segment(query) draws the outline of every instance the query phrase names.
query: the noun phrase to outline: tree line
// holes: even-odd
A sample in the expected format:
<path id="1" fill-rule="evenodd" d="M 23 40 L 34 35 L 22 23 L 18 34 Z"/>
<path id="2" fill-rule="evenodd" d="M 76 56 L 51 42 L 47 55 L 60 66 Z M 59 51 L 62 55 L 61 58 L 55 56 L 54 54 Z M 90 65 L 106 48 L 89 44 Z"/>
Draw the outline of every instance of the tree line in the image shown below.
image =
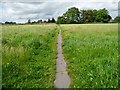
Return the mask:
<path id="1" fill-rule="evenodd" d="M 49 19 L 51 18 L 47 19 L 49 20 L 41 20 L 43 19 L 35 21 L 31 21 L 31 19 L 27 19 L 29 20 L 24 24 L 34 24 L 47 23 L 55 23 L 56 22 L 54 18 Z M 15 22 L 10 22 L 6 21 L 5 24 L 18 24 Z"/>
<path id="2" fill-rule="evenodd" d="M 71 23 L 75 24 L 73 23 L 78 24 L 76 23 L 80 24 L 78 23 L 84 23 L 97 22 L 108 23 L 112 18 L 109 14 L 108 10 L 104 8 L 103 9 L 95 10 L 80 10 L 79 12 L 79 9 L 75 7 L 71 7 L 73 8 L 69 8 L 67 12 L 65 12 L 61 17 L 60 15 L 57 19 L 57 23 L 60 24 L 73 24 Z"/>
<path id="3" fill-rule="evenodd" d="M 6 21 L 5 24 L 16 24 L 16 22 L 10 22 Z"/>
<path id="4" fill-rule="evenodd" d="M 27 23 L 28 24 L 32 24 L 45 23 L 55 23 L 56 22 L 54 18 L 50 19 L 50 17 L 47 21 L 45 20 L 41 20 L 43 19 L 36 21 L 32 21 L 29 19 Z"/>

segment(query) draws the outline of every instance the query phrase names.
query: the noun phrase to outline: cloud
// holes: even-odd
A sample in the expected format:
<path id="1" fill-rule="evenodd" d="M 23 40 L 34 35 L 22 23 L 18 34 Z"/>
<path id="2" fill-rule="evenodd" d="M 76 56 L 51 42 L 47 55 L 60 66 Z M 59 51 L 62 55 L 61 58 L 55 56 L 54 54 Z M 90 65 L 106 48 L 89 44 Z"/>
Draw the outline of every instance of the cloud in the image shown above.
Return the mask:
<path id="1" fill-rule="evenodd" d="M 5 0 L 1 2 L 118 2 L 120 0 L 78 0 L 80 1 L 76 0 L 58 0 L 60 1 L 56 0 Z"/>
<path id="2" fill-rule="evenodd" d="M 27 2 L 25 2 L 21 0 L 17 0 L 22 2 L 16 2 L 13 0 L 5 0 L 4 2 L 0 3 L 0 12 L 2 12 L 2 16 L 0 16 L 0 22 L 11 21 L 21 22 L 25 22 L 29 19 L 34 20 L 43 19 L 45 20 L 49 18 L 55 17 L 55 19 L 59 16 L 63 14 L 63 13 L 67 11 L 67 9 L 74 6 L 75 7 L 79 8 L 80 10 L 83 9 L 96 9 L 107 8 L 109 10 L 110 14 L 113 18 L 117 16 L 118 10 L 118 0 L 110 0 L 106 2 L 102 2 L 99 0 L 95 1 L 97 0 L 89 0 L 94 2 L 84 1 L 82 0 L 78 2 L 77 0 L 70 0 L 62 1 L 64 0 L 58 1 L 60 2 L 53 0 L 55 1 L 46 0 L 48 1 L 44 1 L 40 0 L 42 1 L 37 0 L 33 2 L 33 0 L 29 0 L 29 2 L 25 1 Z"/>

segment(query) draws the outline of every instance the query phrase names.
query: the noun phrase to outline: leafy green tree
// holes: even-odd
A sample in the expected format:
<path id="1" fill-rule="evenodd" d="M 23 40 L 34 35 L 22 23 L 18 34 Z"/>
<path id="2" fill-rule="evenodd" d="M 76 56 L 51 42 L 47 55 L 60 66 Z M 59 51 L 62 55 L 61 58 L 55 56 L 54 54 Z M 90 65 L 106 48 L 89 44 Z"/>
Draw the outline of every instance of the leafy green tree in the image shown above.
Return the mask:
<path id="1" fill-rule="evenodd" d="M 80 13 L 78 8 L 74 7 L 73 7 L 69 9 L 68 10 L 68 11 L 61 16 L 58 17 L 57 22 L 58 23 L 68 23 L 66 24 L 75 23 L 79 23 L 80 21 Z"/>
<path id="2" fill-rule="evenodd" d="M 57 19 L 57 24 L 66 24 L 66 18 L 65 20 L 64 16 L 59 16 Z"/>
<path id="3" fill-rule="evenodd" d="M 103 22 L 107 23 L 111 18 L 111 17 L 108 13 L 108 9 L 107 11 L 104 7 L 104 9 L 101 9 L 97 11 L 96 20 L 98 22 Z"/>
<path id="4" fill-rule="evenodd" d="M 68 10 L 64 15 L 63 14 L 64 18 L 68 21 L 65 23 L 79 23 L 80 21 L 80 13 L 78 8 L 74 7 L 73 7 L 69 9 Z"/>
<path id="5" fill-rule="evenodd" d="M 94 14 L 93 10 L 82 10 L 80 11 L 81 15 L 81 19 L 83 23 L 94 22 L 95 20 L 95 12 Z"/>

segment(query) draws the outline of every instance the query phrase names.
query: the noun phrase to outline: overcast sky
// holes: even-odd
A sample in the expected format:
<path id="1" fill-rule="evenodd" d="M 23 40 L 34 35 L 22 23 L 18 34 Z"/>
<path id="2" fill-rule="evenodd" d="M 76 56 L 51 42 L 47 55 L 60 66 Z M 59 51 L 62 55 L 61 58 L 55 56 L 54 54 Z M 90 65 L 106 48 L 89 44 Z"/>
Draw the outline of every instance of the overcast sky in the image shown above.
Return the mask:
<path id="1" fill-rule="evenodd" d="M 120 0 L 91 0 L 87 1 L 81 0 L 60 0 L 62 1 L 55 0 L 51 1 L 49 0 L 43 1 L 45 0 L 30 0 L 25 2 L 22 0 L 16 0 L 18 1 L 12 0 L 4 0 L 4 2 L 1 2 L 0 5 L 0 13 L 3 13 L 1 14 L 0 15 L 0 22 L 10 21 L 21 22 L 27 22 L 28 19 L 31 19 L 32 21 L 36 20 L 37 21 L 39 19 L 48 20 L 46 19 L 54 17 L 55 19 L 59 16 L 63 14 L 63 13 L 67 11 L 67 9 L 71 7 L 76 7 L 80 9 L 78 10 L 87 9 L 99 9 L 106 8 L 109 12 L 109 13 L 113 18 L 117 16 L 118 14 L 118 1 Z"/>

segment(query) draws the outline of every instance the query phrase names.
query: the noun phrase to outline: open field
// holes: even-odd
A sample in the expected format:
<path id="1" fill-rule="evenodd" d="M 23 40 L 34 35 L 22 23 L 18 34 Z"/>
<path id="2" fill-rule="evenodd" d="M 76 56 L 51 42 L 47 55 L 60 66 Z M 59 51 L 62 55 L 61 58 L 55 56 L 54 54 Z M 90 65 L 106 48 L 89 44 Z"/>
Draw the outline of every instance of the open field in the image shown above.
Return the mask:
<path id="1" fill-rule="evenodd" d="M 59 27 L 55 24 L 43 24 L 41 25 L 3 25 L 2 28 L 2 86 L 5 88 L 54 88 L 54 82 L 56 73 L 56 65 L 57 47 L 57 39 Z M 75 88 L 107 88 L 118 87 L 118 69 L 117 71 L 118 63 L 118 25 L 116 24 L 61 24 L 60 27 L 62 34 L 62 39 L 63 45 L 62 43 L 63 54 L 67 63 L 67 69 L 70 76 L 71 82 L 70 88 Z"/>
<path id="2" fill-rule="evenodd" d="M 2 43 L 2 71 L 3 69 L 2 78 L 2 84 L 3 88 L 11 88 L 9 87 L 16 88 L 52 88 L 54 87 L 55 73 L 55 61 L 57 50 L 56 51 L 57 33 L 57 25 L 53 24 L 50 24 L 46 25 L 3 25 L 2 34 L 3 32 Z"/>
<path id="3" fill-rule="evenodd" d="M 69 87 L 76 88 L 86 88 L 84 87 L 93 88 L 113 88 L 117 87 L 118 81 L 117 65 L 118 55 L 118 25 L 116 24 L 84 24 L 78 25 L 72 24 L 74 25 L 60 25 L 61 27 L 63 38 L 63 54 L 65 55 L 65 59 L 67 60 L 68 67 L 68 71 L 70 75 L 71 79 L 71 86 Z"/>

